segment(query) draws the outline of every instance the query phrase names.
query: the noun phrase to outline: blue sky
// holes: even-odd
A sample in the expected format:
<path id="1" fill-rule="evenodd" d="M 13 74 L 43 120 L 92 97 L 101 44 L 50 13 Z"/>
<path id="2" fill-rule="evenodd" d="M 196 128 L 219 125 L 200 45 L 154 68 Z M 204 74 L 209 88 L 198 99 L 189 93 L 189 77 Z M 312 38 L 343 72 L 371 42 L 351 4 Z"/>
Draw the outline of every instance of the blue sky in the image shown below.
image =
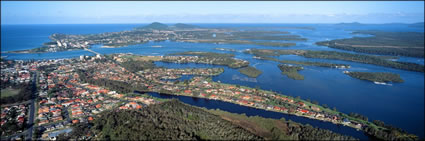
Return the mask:
<path id="1" fill-rule="evenodd" d="M 316 1 L 301 2 L 295 1 L 231 1 L 227 2 L 221 1 L 180 1 L 176 2 L 130 1 L 125 2 L 113 1 L 92 1 L 88 2 L 80 1 L 61 1 L 57 2 L 43 1 L 33 2 L 1 1 L 1 24 L 76 24 L 80 23 L 85 24 L 108 23 L 148 23 L 156 21 L 167 23 L 175 23 L 179 22 L 190 23 L 331 23 L 350 22 L 373 23 L 389 23 L 400 22 L 405 23 L 424 22 L 424 1 L 393 2 L 363 1 L 354 2 L 350 1 L 324 1 L 320 2 Z"/>

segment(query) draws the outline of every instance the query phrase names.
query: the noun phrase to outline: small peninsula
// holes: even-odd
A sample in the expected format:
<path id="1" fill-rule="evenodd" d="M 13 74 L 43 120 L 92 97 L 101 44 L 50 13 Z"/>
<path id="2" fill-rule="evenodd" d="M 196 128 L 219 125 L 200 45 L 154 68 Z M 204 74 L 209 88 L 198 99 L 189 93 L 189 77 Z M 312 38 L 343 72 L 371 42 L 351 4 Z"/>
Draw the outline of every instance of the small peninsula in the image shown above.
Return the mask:
<path id="1" fill-rule="evenodd" d="M 302 56 L 308 58 L 331 59 L 332 59 L 355 62 L 375 65 L 387 67 L 404 70 L 420 72 L 424 72 L 424 66 L 419 64 L 407 62 L 402 62 L 392 61 L 384 59 L 385 57 L 384 58 L 372 55 L 367 55 L 347 53 L 342 52 L 330 51 L 321 51 L 299 50 L 281 50 L 259 49 L 249 49 L 251 50 L 246 50 L 245 53 L 252 54 L 256 56 L 270 56 L 291 55 L 295 55 Z"/>
<path id="2" fill-rule="evenodd" d="M 401 75 L 398 74 L 391 73 L 387 72 L 351 72 L 345 71 L 347 72 L 343 72 L 351 77 L 363 80 L 371 81 L 377 83 L 383 83 L 392 82 L 401 83 L 405 81 L 399 76 Z"/>
<path id="3" fill-rule="evenodd" d="M 364 53 L 367 53 L 383 55 L 405 56 L 412 57 L 424 58 L 424 33 L 414 32 L 395 32 L 373 31 L 356 31 L 351 34 L 359 34 L 374 35 L 371 37 L 355 37 L 347 39 L 340 39 L 328 41 L 317 42 L 316 45 L 327 46 L 333 48 Z"/>

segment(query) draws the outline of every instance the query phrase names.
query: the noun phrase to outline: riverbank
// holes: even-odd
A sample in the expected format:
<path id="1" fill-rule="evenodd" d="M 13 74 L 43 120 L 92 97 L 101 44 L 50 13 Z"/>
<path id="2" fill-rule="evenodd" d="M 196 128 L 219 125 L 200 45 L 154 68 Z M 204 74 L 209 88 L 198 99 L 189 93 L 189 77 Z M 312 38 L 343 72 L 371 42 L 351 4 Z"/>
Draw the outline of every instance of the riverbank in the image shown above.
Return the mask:
<path id="1" fill-rule="evenodd" d="M 363 80 L 367 80 L 367 81 L 383 83 L 392 82 L 400 83 L 404 82 L 403 78 L 402 80 L 399 74 L 397 74 L 386 72 L 351 72 L 345 71 L 344 74 L 346 74 L 350 76 L 351 77 Z"/>

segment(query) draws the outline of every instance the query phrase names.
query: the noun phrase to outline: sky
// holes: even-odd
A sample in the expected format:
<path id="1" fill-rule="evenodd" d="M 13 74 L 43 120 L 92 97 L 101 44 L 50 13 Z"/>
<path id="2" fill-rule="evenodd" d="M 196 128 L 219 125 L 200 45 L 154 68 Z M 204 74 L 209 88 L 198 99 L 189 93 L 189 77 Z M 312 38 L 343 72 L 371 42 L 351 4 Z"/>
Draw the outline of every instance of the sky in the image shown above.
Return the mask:
<path id="1" fill-rule="evenodd" d="M 385 2 L 379 1 L 302 1 L 201 1 L 156 1 L 64 1 L 36 1 L 32 2 L 6 1 L 1 1 L 1 24 L 88 24 L 141 23 L 161 22 L 166 23 L 334 23 L 349 22 L 372 23 L 412 23 L 424 21 L 424 1 L 389 1 Z"/>

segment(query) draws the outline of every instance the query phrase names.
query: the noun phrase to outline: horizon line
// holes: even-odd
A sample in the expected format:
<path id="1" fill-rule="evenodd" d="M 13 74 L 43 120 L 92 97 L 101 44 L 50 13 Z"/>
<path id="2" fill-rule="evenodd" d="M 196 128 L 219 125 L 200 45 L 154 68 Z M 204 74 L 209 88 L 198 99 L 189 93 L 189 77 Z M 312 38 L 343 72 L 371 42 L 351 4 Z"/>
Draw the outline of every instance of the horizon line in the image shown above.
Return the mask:
<path id="1" fill-rule="evenodd" d="M 179 23 L 188 24 L 341 24 L 343 23 L 348 24 L 352 23 L 363 24 L 406 24 L 425 23 L 422 21 L 418 22 L 410 22 L 412 23 L 404 22 L 399 22 L 379 23 L 372 23 L 352 22 L 348 22 L 328 23 L 293 23 L 273 22 L 260 22 L 256 23 L 252 22 L 225 22 L 221 23 L 209 22 L 166 22 L 159 22 L 157 23 L 168 24 L 175 24 Z M 81 24 L 149 24 L 157 22 L 155 21 L 156 22 L 137 23 L 10 23 L 0 24 L 1 25 L 62 25 Z"/>

